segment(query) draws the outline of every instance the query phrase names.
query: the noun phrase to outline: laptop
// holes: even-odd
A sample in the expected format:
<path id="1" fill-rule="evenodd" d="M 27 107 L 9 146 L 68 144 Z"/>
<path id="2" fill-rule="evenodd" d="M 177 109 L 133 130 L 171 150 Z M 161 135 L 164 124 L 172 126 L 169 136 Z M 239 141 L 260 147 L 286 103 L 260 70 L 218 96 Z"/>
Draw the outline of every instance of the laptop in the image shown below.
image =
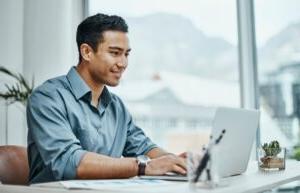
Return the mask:
<path id="1" fill-rule="evenodd" d="M 246 171 L 248 164 L 251 152 L 252 147 L 255 137 L 256 133 L 259 123 L 260 112 L 257 110 L 250 110 L 246 109 L 234 108 L 221 107 L 217 108 L 215 116 L 213 122 L 212 131 L 213 140 L 215 140 L 225 128 L 226 131 L 222 139 L 218 145 L 218 166 L 218 173 L 220 177 L 226 177 L 241 174 Z M 178 175 L 173 173 L 169 173 L 159 176 L 140 176 L 140 178 L 145 179 L 160 179 L 165 180 L 184 181 L 188 181 L 187 176 Z"/>

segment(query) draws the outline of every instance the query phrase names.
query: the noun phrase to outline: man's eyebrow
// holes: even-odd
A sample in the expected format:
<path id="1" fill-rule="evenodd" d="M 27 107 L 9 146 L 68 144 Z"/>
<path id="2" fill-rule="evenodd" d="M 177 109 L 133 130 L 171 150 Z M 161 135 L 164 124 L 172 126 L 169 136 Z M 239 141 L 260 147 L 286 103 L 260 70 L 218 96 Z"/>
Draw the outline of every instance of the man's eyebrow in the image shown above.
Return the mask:
<path id="1" fill-rule="evenodd" d="M 124 49 L 119 47 L 111 46 L 110 45 L 109 49 L 118 50 L 119 51 L 123 51 Z M 130 52 L 131 50 L 131 48 L 130 48 L 126 50 L 126 52 Z"/>

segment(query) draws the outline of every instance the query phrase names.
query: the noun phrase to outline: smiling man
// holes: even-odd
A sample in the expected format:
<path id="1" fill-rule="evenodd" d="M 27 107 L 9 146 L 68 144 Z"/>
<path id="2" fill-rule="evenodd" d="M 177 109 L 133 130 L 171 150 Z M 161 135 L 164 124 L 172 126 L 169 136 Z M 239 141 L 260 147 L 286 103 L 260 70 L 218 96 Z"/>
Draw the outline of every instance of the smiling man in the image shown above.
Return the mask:
<path id="1" fill-rule="evenodd" d="M 28 153 L 30 169 L 30 183 L 46 182 L 59 180 L 80 179 L 128 178 L 138 175 L 159 175 L 172 171 L 185 174 L 186 170 L 184 155 L 178 156 L 166 152 L 153 143 L 140 128 L 135 125 L 131 116 L 121 100 L 107 89 L 106 86 L 117 86 L 120 81 L 122 74 L 128 66 L 128 59 L 130 48 L 127 34 L 128 28 L 126 23 L 121 17 L 98 14 L 85 19 L 77 28 L 77 43 L 79 54 L 79 62 L 77 66 L 71 68 L 67 75 L 54 78 L 47 81 L 35 89 L 28 102 L 27 110 L 28 134 Z"/>

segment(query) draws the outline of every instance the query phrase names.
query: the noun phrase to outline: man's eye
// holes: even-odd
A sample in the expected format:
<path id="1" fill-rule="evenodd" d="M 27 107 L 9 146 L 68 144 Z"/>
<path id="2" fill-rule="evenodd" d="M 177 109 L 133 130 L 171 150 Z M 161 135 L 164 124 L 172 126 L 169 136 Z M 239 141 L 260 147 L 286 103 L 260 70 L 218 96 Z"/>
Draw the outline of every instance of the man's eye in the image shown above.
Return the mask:
<path id="1" fill-rule="evenodd" d="M 128 57 L 129 55 L 129 53 L 125 53 L 125 56 Z"/>
<path id="2" fill-rule="evenodd" d="M 113 55 L 116 56 L 120 53 L 117 52 L 109 52 Z"/>

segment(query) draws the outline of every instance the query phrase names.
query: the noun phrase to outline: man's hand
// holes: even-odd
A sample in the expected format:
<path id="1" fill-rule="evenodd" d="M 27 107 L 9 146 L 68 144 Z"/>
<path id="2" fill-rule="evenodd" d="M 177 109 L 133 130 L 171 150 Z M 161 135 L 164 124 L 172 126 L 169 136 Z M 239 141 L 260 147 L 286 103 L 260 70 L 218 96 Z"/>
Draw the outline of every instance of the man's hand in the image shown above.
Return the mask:
<path id="1" fill-rule="evenodd" d="M 145 174 L 148 175 L 162 175 L 167 173 L 168 172 L 174 172 L 185 175 L 186 173 L 186 164 L 185 160 L 184 155 L 180 155 L 180 157 L 173 154 L 167 154 L 153 159 L 150 161 L 146 167 Z"/>

